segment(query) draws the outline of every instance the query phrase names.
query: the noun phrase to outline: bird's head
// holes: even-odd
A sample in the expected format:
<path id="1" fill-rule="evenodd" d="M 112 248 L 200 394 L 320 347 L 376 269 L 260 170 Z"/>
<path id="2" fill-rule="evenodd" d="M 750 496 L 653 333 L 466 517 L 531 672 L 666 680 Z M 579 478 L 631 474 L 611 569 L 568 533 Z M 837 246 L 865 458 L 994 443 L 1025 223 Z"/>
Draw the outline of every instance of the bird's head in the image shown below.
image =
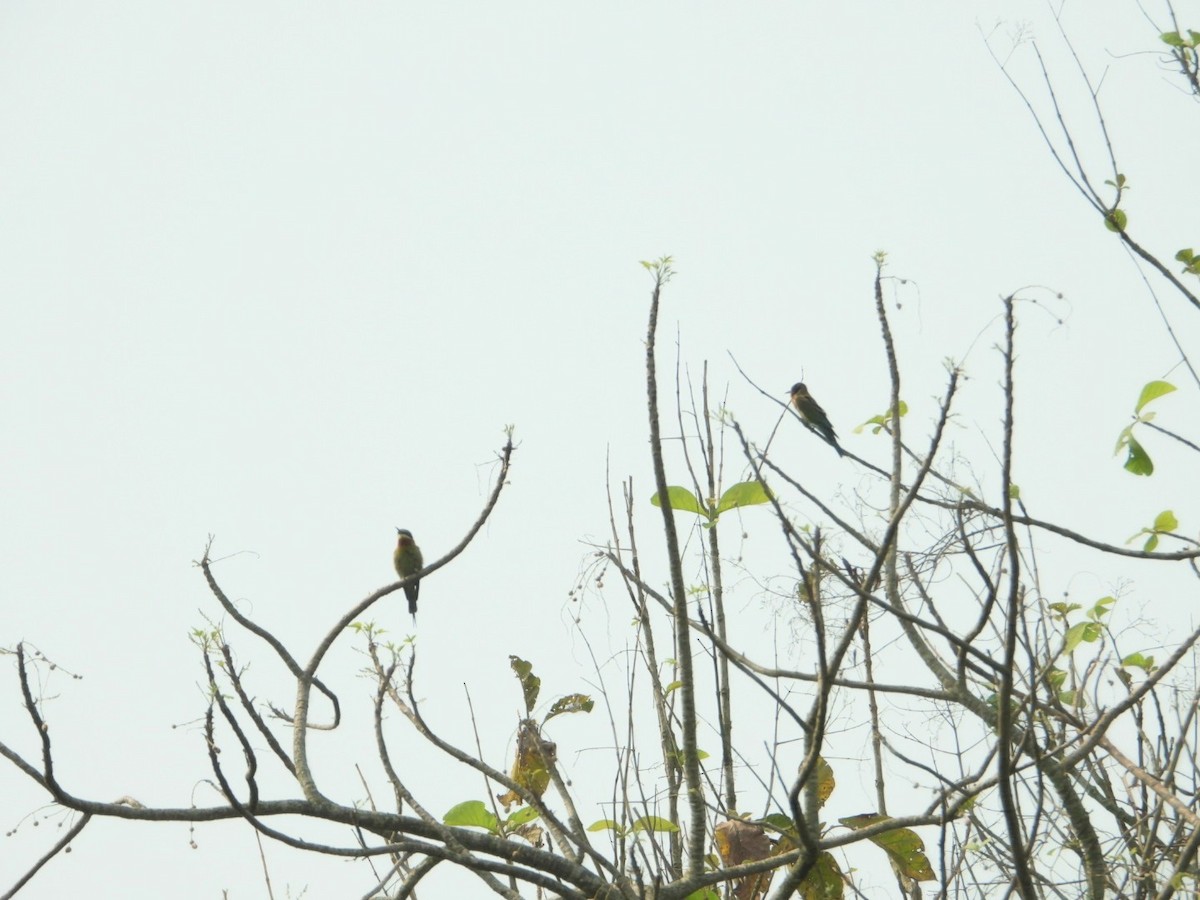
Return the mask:
<path id="1" fill-rule="evenodd" d="M 792 386 L 789 392 L 790 396 L 795 396 L 797 394 L 804 394 L 808 392 L 804 383 L 798 382 Z"/>
<path id="2" fill-rule="evenodd" d="M 397 528 L 398 542 L 401 545 L 414 543 L 412 533 L 406 529 Z"/>

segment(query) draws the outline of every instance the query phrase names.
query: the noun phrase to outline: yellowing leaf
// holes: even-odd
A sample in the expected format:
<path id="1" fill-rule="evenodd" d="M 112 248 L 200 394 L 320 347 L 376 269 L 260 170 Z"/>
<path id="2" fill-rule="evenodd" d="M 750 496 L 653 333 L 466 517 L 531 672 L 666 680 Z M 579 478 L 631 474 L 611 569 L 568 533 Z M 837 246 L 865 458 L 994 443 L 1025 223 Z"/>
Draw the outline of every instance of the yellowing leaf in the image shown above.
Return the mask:
<path id="1" fill-rule="evenodd" d="M 833 792 L 836 786 L 836 781 L 833 770 L 822 757 L 818 757 L 816 773 L 818 781 L 817 788 L 818 807 L 822 807 Z"/>
<path id="2" fill-rule="evenodd" d="M 556 716 L 569 713 L 584 712 L 590 712 L 594 707 L 594 702 L 590 696 L 576 693 L 564 696 L 555 701 L 550 710 L 543 719 L 543 724 Z"/>
<path id="3" fill-rule="evenodd" d="M 714 840 L 722 862 L 726 867 L 730 867 L 767 858 L 773 853 L 773 844 L 761 826 L 755 823 L 735 819 L 726 821 L 717 826 L 714 831 Z M 768 872 L 737 879 L 734 894 L 735 900 L 753 900 L 765 894 L 773 873 Z"/>
<path id="4" fill-rule="evenodd" d="M 516 758 L 511 771 L 512 779 L 539 799 L 544 793 L 551 779 L 549 768 L 556 760 L 556 744 L 542 738 L 536 722 L 530 719 L 524 719 L 518 729 Z M 513 805 L 524 801 L 514 789 L 496 797 L 504 806 L 506 811 Z"/>
<path id="5" fill-rule="evenodd" d="M 937 879 L 924 852 L 923 840 L 910 828 L 897 828 L 869 838 L 873 843 L 885 850 L 899 871 L 908 877 L 918 881 L 929 881 Z M 877 814 L 867 814 L 839 819 L 841 823 L 853 829 L 858 830 L 874 824 L 888 821 L 890 817 Z"/>
<path id="6" fill-rule="evenodd" d="M 725 866 L 730 867 L 766 858 L 771 853 L 771 842 L 761 826 L 754 823 L 736 819 L 723 822 L 714 829 L 714 841 L 722 862 Z"/>

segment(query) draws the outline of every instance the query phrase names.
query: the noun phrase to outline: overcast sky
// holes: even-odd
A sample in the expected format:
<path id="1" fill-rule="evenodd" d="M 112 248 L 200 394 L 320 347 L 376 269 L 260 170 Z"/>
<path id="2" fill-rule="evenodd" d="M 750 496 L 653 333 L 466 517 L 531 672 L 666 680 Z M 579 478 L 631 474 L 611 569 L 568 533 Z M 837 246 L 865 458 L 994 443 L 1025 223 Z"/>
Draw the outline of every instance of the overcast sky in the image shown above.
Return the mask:
<path id="1" fill-rule="evenodd" d="M 678 273 L 665 296 L 659 359 L 672 371 L 677 350 L 694 375 L 708 359 L 713 390 L 760 441 L 779 415 L 732 367 L 731 353 L 758 384 L 781 395 L 802 375 L 854 453 L 884 463 L 886 446 L 853 426 L 887 408 L 887 385 L 871 291 L 873 252 L 888 251 L 889 299 L 905 368 L 910 435 L 922 443 L 951 357 L 969 373 L 954 439 L 969 449 L 974 479 L 995 490 L 1000 296 L 1033 284 L 1022 313 L 1017 481 L 1037 513 L 1117 544 L 1171 506 L 1193 533 L 1199 504 L 1180 493 L 1187 457 L 1156 443 L 1161 478 L 1134 480 L 1110 454 L 1141 386 L 1177 362 L 1136 269 L 1060 174 L 984 42 L 1006 57 L 1019 30 L 1040 41 L 1097 166 L 1095 124 L 1046 6 L 1038 2 L 290 4 L 123 2 L 117 4 L 6 2 L 0 10 L 0 645 L 28 640 L 62 667 L 43 686 L 63 785 L 81 796 L 167 806 L 215 805 L 197 719 L 204 709 L 203 673 L 187 632 L 218 611 L 194 565 L 211 533 L 225 591 L 302 655 L 356 601 L 390 581 L 395 526 L 411 528 L 431 561 L 459 540 L 484 501 L 507 424 L 519 443 L 509 486 L 491 522 L 464 556 L 423 585 L 418 642 L 427 707 L 457 739 L 470 734 L 463 684 L 470 688 L 491 762 L 502 765 L 520 703 L 507 655 L 534 660 L 550 694 L 592 689 L 595 677 L 567 596 L 607 532 L 606 470 L 650 496 L 642 362 L 649 278 L 637 262 L 671 253 Z M 1195 106 L 1151 56 L 1156 32 L 1131 2 L 1068 3 L 1064 23 L 1102 93 L 1116 149 L 1133 186 L 1127 208 L 1147 244 L 1166 255 L 1195 242 Z M 127 896 L 131 882 L 181 899 L 266 896 L 253 834 L 243 825 L 157 826 L 97 822 L 21 896 Z M 4 831 L 0 884 L 7 885 L 45 848 L 61 816 L 21 821 L 43 798 L 21 774 L 0 768 Z M 265 848 L 277 896 L 362 896 L 373 882 L 362 863 L 313 861 L 273 844 Z M 795 426 L 773 446 L 829 491 L 853 492 L 862 474 Z M 411 732 L 398 728 L 398 745 L 431 768 L 427 798 L 434 812 L 482 793 L 478 778 L 423 756 Z M 631 637 L 620 593 L 589 596 L 583 615 L 602 657 Z M 0 685 L 0 740 L 38 758 L 11 663 Z M 229 635 L 263 699 L 289 700 L 287 680 L 246 634 Z M 353 741 L 326 763 L 345 800 L 362 796 L 352 763 L 377 771 L 369 744 Z M 347 702 L 369 695 L 351 638 L 326 662 Z M 767 514 L 746 514 L 748 558 L 785 572 Z M 1094 599 L 1140 572 L 1065 570 L 1060 587 Z M 757 635 L 773 607 L 746 578 L 731 601 Z M 412 631 L 398 595 L 371 614 L 398 638 Z M 574 722 L 555 731 L 567 767 L 586 768 Z M 1028 45 L 1014 57 L 1014 72 L 1033 96 L 1044 96 Z M 1181 430 L 1197 429 L 1195 389 L 1168 400 Z M 1136 613 L 1155 600 L 1131 587 Z M 1176 323 L 1195 347 L 1192 314 Z"/>

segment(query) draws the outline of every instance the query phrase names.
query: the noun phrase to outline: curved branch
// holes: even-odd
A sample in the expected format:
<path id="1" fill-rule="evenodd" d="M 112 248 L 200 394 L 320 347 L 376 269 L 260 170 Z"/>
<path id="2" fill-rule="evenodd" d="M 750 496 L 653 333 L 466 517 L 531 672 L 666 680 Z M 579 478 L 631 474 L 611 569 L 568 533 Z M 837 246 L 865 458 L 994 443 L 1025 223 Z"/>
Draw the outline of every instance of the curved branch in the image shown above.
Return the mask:
<path id="1" fill-rule="evenodd" d="M 463 552 L 486 522 L 497 504 L 501 492 L 506 483 L 514 448 L 511 431 L 500 455 L 500 469 L 488 499 L 476 520 L 459 543 L 441 558 L 420 571 L 376 591 L 360 602 L 341 618 L 325 636 L 314 652 L 306 667 L 297 677 L 297 689 L 293 741 L 293 757 L 298 779 L 306 797 L 315 800 L 324 799 L 317 788 L 308 763 L 307 752 L 308 714 L 311 686 L 316 683 L 315 671 L 334 642 L 354 620 L 379 599 L 405 586 L 438 570 L 452 561 Z"/>
<path id="2" fill-rule="evenodd" d="M 283 644 L 270 632 L 241 613 L 219 586 L 211 570 L 211 562 L 210 553 L 213 540 L 210 536 L 204 555 L 198 564 L 202 570 L 210 590 L 226 612 L 241 626 L 261 639 L 270 646 L 296 679 L 301 679 L 305 673 Z M 333 722 L 327 727 L 336 728 L 340 722 L 340 704 L 336 696 L 318 679 L 313 678 L 314 685 L 330 702 L 333 708 Z M 289 760 L 288 764 L 294 773 L 294 768 Z"/>

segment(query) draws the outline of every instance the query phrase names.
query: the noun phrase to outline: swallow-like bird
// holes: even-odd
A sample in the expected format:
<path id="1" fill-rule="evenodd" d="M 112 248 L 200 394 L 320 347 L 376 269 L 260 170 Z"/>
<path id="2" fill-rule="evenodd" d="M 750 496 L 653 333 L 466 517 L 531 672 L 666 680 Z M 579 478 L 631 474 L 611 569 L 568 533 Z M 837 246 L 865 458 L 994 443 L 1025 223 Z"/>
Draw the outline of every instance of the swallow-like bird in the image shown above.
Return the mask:
<path id="1" fill-rule="evenodd" d="M 413 539 L 411 532 L 405 529 L 397 528 L 398 539 L 397 546 L 394 552 L 394 567 L 401 580 L 420 571 L 423 567 L 423 559 L 421 551 Z M 418 579 L 406 585 L 404 589 L 408 604 L 408 610 L 415 620 L 420 583 Z"/>
<path id="2" fill-rule="evenodd" d="M 802 419 L 807 424 L 832 446 L 842 456 L 844 452 L 837 441 L 837 437 L 828 417 L 824 411 L 811 395 L 804 383 L 795 383 L 790 390 L 790 396 L 792 404 Z"/>

